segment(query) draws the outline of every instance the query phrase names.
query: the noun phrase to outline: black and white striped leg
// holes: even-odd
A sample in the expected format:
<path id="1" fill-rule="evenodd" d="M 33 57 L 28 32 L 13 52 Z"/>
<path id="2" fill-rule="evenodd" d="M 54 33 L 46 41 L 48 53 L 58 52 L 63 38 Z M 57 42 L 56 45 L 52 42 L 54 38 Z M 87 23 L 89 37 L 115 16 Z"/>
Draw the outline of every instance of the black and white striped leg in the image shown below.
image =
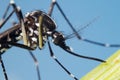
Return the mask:
<path id="1" fill-rule="evenodd" d="M 116 48 L 120 47 L 120 44 L 115 44 L 103 43 L 95 41 L 81 37 L 80 39 L 79 37 L 79 40 L 92 44 L 97 45 L 103 47 L 109 47 L 107 48 L 111 47 L 112 49 L 112 47 Z M 66 41 L 68 39 L 70 39 L 77 36 L 73 33 L 65 37 Z"/>
<path id="2" fill-rule="evenodd" d="M 40 72 L 39 68 L 39 64 L 37 59 L 33 53 L 29 50 L 29 52 L 31 56 L 34 61 L 35 64 L 38 77 L 38 80 L 41 80 Z"/>
<path id="3" fill-rule="evenodd" d="M 7 18 L 6 17 L 10 8 L 11 4 L 9 3 L 5 11 L 5 13 L 4 13 L 2 18 L 0 22 L 0 28 L 4 27 L 3 26 L 9 19 L 13 14 L 15 11 L 14 9 L 10 14 L 9 14 Z"/>
<path id="4" fill-rule="evenodd" d="M 34 50 L 34 49 L 28 46 L 22 44 L 9 41 L 1 41 L 0 44 L 4 44 L 13 46 L 17 47 L 28 50 Z"/>
<path id="5" fill-rule="evenodd" d="M 51 16 L 55 5 L 56 5 L 58 9 L 64 18 L 67 22 L 70 27 L 72 28 L 73 32 L 75 32 L 76 35 L 77 32 L 74 28 L 72 24 L 67 17 L 59 5 L 56 0 L 52 0 L 49 11 L 48 10 L 48 15 Z M 78 34 L 77 33 L 77 35 L 78 35 Z"/>
<path id="6" fill-rule="evenodd" d="M 8 20 L 12 15 L 15 12 L 18 18 L 21 23 L 21 20 L 23 20 L 23 16 L 22 16 L 22 13 L 20 9 L 20 7 L 17 7 L 15 3 L 14 0 L 10 0 L 10 2 L 5 11 L 4 15 L 3 15 L 1 23 L 0 23 L 0 29 Z M 12 11 L 7 18 L 6 17 L 10 8 L 10 6 L 13 6 L 13 11 Z M 6 18 L 6 19 L 5 19 Z"/>
<path id="7" fill-rule="evenodd" d="M 102 43 L 90 40 L 82 38 L 79 40 L 82 40 L 86 42 L 90 43 L 101 46 L 106 47 L 120 47 L 120 44 L 114 44 Z"/>
<path id="8" fill-rule="evenodd" d="M 22 28 L 22 32 L 23 36 L 24 45 L 28 45 L 27 35 L 26 32 L 24 22 L 23 15 L 21 10 L 20 7 L 17 7 L 14 1 L 15 0 L 10 0 L 10 3 L 7 8 L 3 16 L 3 19 L 1 23 L 0 21 L 0 28 L 2 28 L 2 27 L 8 20 L 12 15 L 14 12 L 15 12 L 19 21 Z M 13 6 L 13 10 L 8 17 L 4 20 L 4 18 L 5 18 L 10 7 L 11 6 Z"/>
<path id="9" fill-rule="evenodd" d="M 32 48 L 22 44 L 18 43 L 11 42 L 9 41 L 4 42 L 6 41 L 2 42 L 0 42 L 0 43 L 9 45 L 17 47 L 24 49 L 29 50 L 29 52 L 34 61 L 36 67 L 38 78 L 38 80 L 41 80 L 39 69 L 38 61 L 36 57 L 34 55 L 30 50 L 34 50 Z M 7 74 L 5 70 L 5 69 L 1 56 L 0 58 L 0 62 L 2 66 L 5 78 L 5 80 L 8 80 Z"/>
<path id="10" fill-rule="evenodd" d="M 76 56 L 77 57 L 87 59 L 96 61 L 100 62 L 104 62 L 105 64 L 106 61 L 101 59 L 92 57 L 80 55 L 76 53 L 71 51 L 72 50 L 61 48 L 72 55 Z"/>
<path id="11" fill-rule="evenodd" d="M 51 4 L 50 5 L 49 12 L 48 10 L 48 15 L 51 16 L 56 2 L 56 0 L 52 0 Z"/>
<path id="12" fill-rule="evenodd" d="M 23 15 L 21 10 L 20 7 L 17 7 L 14 1 L 15 0 L 11 0 L 10 3 L 13 7 L 15 10 L 17 16 L 20 22 L 21 27 L 22 29 L 22 33 L 24 45 L 28 45 L 28 40 L 26 31 L 24 21 Z"/>
<path id="13" fill-rule="evenodd" d="M 57 2 L 55 4 L 62 15 L 70 27 L 78 38 L 81 38 L 79 34 L 77 33 L 76 29 L 75 29 L 70 21 L 65 14 L 62 9 Z"/>
<path id="14" fill-rule="evenodd" d="M 89 43 L 101 46 L 106 47 L 120 47 L 120 44 L 112 44 L 102 43 L 90 40 L 82 38 L 79 34 L 77 30 L 74 28 L 72 24 L 67 17 L 57 2 L 53 3 L 56 5 L 60 12 L 61 13 L 68 24 L 73 31 L 76 37 L 80 40 L 82 40 Z M 89 25 L 88 23 L 87 27 Z M 95 20 L 96 20 L 96 19 L 95 18 Z M 94 20 L 93 19 L 93 21 L 94 21 Z M 90 23 L 91 25 L 91 22 Z"/>
<path id="15" fill-rule="evenodd" d="M 8 80 L 8 77 L 6 71 L 3 60 L 2 59 L 1 54 L 0 57 L 0 61 L 3 72 L 5 79 L 6 80 Z"/>
<path id="16" fill-rule="evenodd" d="M 70 76 L 75 80 L 80 80 L 77 78 L 68 70 L 61 64 L 55 56 L 53 52 L 49 41 L 48 40 L 48 44 L 51 57 L 64 69 L 66 73 Z"/>
<path id="17" fill-rule="evenodd" d="M 8 16 L 5 20 L 5 18 L 1 20 L 3 21 L 0 22 L 0 28 L 4 27 L 3 26 L 9 19 L 13 14 L 15 11 L 14 9 Z"/>
<path id="18" fill-rule="evenodd" d="M 10 4 L 8 4 L 8 5 L 2 18 L 2 19 L 6 19 L 4 18 L 6 17 L 8 12 L 10 8 Z"/>
<path id="19" fill-rule="evenodd" d="M 6 9 L 4 14 L 2 18 L 3 19 L 5 19 L 10 8 L 11 5 L 13 8 L 14 11 L 15 9 L 15 12 L 19 20 L 23 19 L 22 11 L 21 11 L 20 7 L 19 7 L 15 4 L 14 0 L 10 0 L 10 2 Z"/>

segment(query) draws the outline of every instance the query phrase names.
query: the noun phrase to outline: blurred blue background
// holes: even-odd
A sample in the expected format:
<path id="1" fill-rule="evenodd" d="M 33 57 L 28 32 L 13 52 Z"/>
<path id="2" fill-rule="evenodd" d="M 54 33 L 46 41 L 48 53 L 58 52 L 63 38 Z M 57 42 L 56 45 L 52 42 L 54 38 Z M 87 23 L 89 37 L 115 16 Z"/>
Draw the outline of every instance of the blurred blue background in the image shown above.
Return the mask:
<path id="1" fill-rule="evenodd" d="M 83 26 L 87 24 L 95 18 L 95 17 L 100 16 L 100 17 L 87 28 L 79 32 L 82 37 L 95 41 L 106 43 L 116 44 L 120 44 L 119 29 L 120 31 L 120 9 L 119 11 L 120 5 L 120 0 L 57 0 L 59 4 L 76 29 L 80 29 Z M 33 61 L 27 50 L 22 49 L 14 47 L 12 47 L 12 48 L 8 50 L 2 55 L 6 68 L 8 74 L 9 80 L 38 80 L 37 77 L 35 66 Z M 33 51 L 39 62 L 41 77 L 42 80 L 73 80 L 72 78 L 68 76 L 60 66 L 50 57 L 48 48 L 47 44 L 46 44 L 43 50 L 35 49 L 37 50 Z M 77 77 L 79 78 L 79 79 L 97 66 L 100 62 L 78 58 L 71 55 L 67 53 L 54 44 L 52 44 L 52 49 L 53 49 L 56 56 L 65 67 L 70 71 Z M 68 45 L 73 48 L 73 51 L 82 55 L 90 56 L 95 57 L 102 59 L 106 59 L 119 49 L 120 48 L 107 48 L 92 44 L 84 42 L 79 40 L 76 37 L 65 41 Z M 51 0 L 15 0 L 16 4 L 20 6 L 22 10 L 23 14 L 24 14 L 31 11 L 37 10 L 41 10 L 47 13 L 51 2 Z M 72 33 L 72 31 L 62 16 L 57 8 L 55 6 L 52 17 L 55 21 L 57 25 L 57 29 L 58 31 L 62 31 L 64 35 L 68 35 L 68 34 Z M 0 0 L 0 20 L 9 2 L 9 0 Z M 1 32 L 11 27 L 11 22 L 13 21 L 17 21 L 17 19 L 14 14 L 12 17 L 4 26 L 0 31 Z M 4 80 L 4 77 L 2 72 L 2 68 L 0 66 L 0 80 Z"/>

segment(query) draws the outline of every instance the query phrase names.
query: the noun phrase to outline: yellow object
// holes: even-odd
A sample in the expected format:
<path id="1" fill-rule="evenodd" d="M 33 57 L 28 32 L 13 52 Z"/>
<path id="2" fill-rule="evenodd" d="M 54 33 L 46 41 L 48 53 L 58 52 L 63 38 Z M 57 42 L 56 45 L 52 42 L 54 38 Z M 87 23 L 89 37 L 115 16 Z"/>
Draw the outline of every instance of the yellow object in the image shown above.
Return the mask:
<path id="1" fill-rule="evenodd" d="M 26 45 L 28 45 L 28 41 L 26 32 L 25 27 L 23 20 L 21 20 L 21 23 L 22 33 L 24 45 L 28 46 Z"/>
<path id="2" fill-rule="evenodd" d="M 43 47 L 43 43 L 42 30 L 42 26 L 43 16 L 39 16 L 39 29 L 38 27 L 39 35 L 39 48 L 42 49 Z"/>
<path id="3" fill-rule="evenodd" d="M 119 50 L 106 60 L 107 62 L 106 63 L 102 63 L 99 65 L 85 76 L 79 80 L 120 80 L 120 50 Z"/>

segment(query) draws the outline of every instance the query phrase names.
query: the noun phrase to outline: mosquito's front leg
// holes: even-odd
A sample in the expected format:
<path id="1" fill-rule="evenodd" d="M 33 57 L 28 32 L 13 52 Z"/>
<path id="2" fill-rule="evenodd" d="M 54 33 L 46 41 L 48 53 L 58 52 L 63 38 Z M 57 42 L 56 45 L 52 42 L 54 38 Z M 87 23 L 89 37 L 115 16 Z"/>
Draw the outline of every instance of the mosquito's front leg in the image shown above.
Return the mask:
<path id="1" fill-rule="evenodd" d="M 15 11 L 14 9 L 9 15 L 7 16 L 9 10 L 11 5 L 10 3 L 8 5 L 4 13 L 2 19 L 0 20 L 0 28 L 2 28 L 4 24 L 9 20 L 9 19 L 13 14 Z M 7 17 L 6 17 L 7 16 Z"/>
<path id="2" fill-rule="evenodd" d="M 50 5 L 49 12 L 48 10 L 48 15 L 51 16 L 56 2 L 56 0 L 52 0 L 51 4 Z"/>
<path id="3" fill-rule="evenodd" d="M 20 23 L 22 29 L 22 33 L 24 45 L 28 45 L 28 40 L 26 31 L 24 21 L 22 12 L 20 8 L 21 7 L 17 7 L 14 1 L 15 0 L 11 0 L 10 2 L 14 9 L 15 9 L 16 13 L 17 16 L 20 22 Z"/>

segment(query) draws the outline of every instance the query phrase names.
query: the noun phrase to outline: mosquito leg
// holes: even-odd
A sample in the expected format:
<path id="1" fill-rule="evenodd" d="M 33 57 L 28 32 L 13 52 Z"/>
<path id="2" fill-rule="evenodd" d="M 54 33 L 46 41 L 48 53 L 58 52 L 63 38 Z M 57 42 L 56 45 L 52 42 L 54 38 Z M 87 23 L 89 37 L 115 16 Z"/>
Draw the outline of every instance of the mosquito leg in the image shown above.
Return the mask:
<path id="1" fill-rule="evenodd" d="M 75 35 L 76 35 L 79 40 L 82 40 L 86 42 L 94 44 L 105 47 L 120 47 L 120 45 L 118 44 L 107 44 L 93 41 L 87 39 L 83 39 L 78 33 L 69 20 L 61 8 L 57 2 L 55 3 L 57 7 L 67 22 L 73 31 Z M 88 23 L 87 27 L 89 25 Z M 91 23 L 90 22 L 90 24 L 91 24 Z"/>
<path id="2" fill-rule="evenodd" d="M 22 18 L 23 20 L 23 15 L 21 10 L 20 7 L 19 7 L 15 4 L 14 0 L 10 0 L 10 5 L 12 6 L 16 13 L 17 17 L 19 20 L 20 22 L 21 20 Z"/>
<path id="3" fill-rule="evenodd" d="M 10 3 L 13 7 L 19 20 L 21 25 L 23 38 L 24 44 L 24 45 L 28 45 L 27 33 L 26 33 L 24 21 L 23 15 L 21 10 L 20 7 L 17 7 L 14 1 L 15 0 L 11 0 Z"/>
<path id="4" fill-rule="evenodd" d="M 48 15 L 51 16 L 56 2 L 56 0 L 52 0 L 51 4 L 50 5 L 49 12 L 48 10 Z"/>
<path id="5" fill-rule="evenodd" d="M 50 44 L 48 40 L 48 44 L 50 52 L 51 57 L 64 69 L 66 73 L 70 76 L 75 80 L 80 80 L 77 78 L 69 71 L 63 66 L 55 56 L 53 52 Z"/>
<path id="6" fill-rule="evenodd" d="M 19 43 L 5 42 L 6 43 L 3 42 L 1 43 L 7 44 L 18 47 L 29 50 L 29 51 L 30 54 L 34 61 L 36 67 L 38 78 L 38 80 L 41 80 L 40 74 L 39 70 L 38 61 L 36 58 L 30 50 L 33 50 L 31 48 L 25 45 L 19 44 Z M 5 78 L 5 80 L 8 80 L 7 74 L 5 68 L 4 64 L 1 57 L 0 56 L 0 61 L 3 71 Z"/>
<path id="7" fill-rule="evenodd" d="M 86 42 L 90 43 L 101 46 L 106 47 L 120 47 L 120 44 L 114 44 L 102 43 L 90 40 L 86 39 L 82 38 L 84 39 L 80 39 Z"/>
<path id="8" fill-rule="evenodd" d="M 1 56 L 0 54 L 0 61 L 3 71 L 5 79 L 6 80 L 8 80 L 8 78 L 5 67 Z"/>
<path id="9" fill-rule="evenodd" d="M 72 55 L 76 56 L 77 57 L 83 58 L 96 61 L 103 62 L 107 62 L 101 59 L 92 57 L 80 55 L 71 51 L 72 50 L 66 49 L 61 47 L 61 48 Z"/>
<path id="10" fill-rule="evenodd" d="M 6 17 L 11 5 L 10 3 L 8 5 L 2 18 L 2 20 L 0 21 L 0 28 L 2 28 L 2 27 L 8 20 L 13 14 L 16 11 L 14 10 L 9 15 L 7 18 Z M 5 18 L 6 18 L 6 19 Z"/>
<path id="11" fill-rule="evenodd" d="M 13 14 L 15 11 L 14 9 L 5 20 L 4 18 L 0 24 L 0 28 L 4 27 L 3 26 L 9 19 Z"/>
<path id="12" fill-rule="evenodd" d="M 76 30 L 73 26 L 72 24 L 67 17 L 57 2 L 55 3 L 58 9 L 68 24 L 73 31 L 77 37 L 77 38 L 81 38 L 79 34 L 78 34 Z"/>
<path id="13" fill-rule="evenodd" d="M 21 7 L 17 7 L 14 1 L 15 0 L 10 0 L 10 3 L 7 8 L 3 17 L 4 18 L 5 18 L 9 9 L 10 5 L 12 5 L 14 10 L 13 10 L 9 16 L 3 21 L 2 22 L 1 24 L 0 22 L 0 28 L 3 26 L 12 15 L 15 11 L 16 13 L 16 14 L 20 22 L 22 30 L 23 37 L 24 45 L 27 45 L 28 43 L 27 36 L 25 28 L 24 21 L 21 9 L 19 8 Z"/>
<path id="14" fill-rule="evenodd" d="M 10 4 L 8 4 L 8 5 L 2 18 L 2 19 L 6 19 L 4 18 L 6 17 L 10 7 Z"/>
<path id="15" fill-rule="evenodd" d="M 38 61 L 34 54 L 29 50 L 29 52 L 31 56 L 34 61 L 36 67 L 38 78 L 38 80 L 41 80 L 39 68 Z"/>
<path id="16" fill-rule="evenodd" d="M 0 44 L 5 44 L 17 47 L 24 49 L 30 50 L 34 50 L 34 49 L 28 46 L 22 44 L 9 41 L 1 41 Z"/>
<path id="17" fill-rule="evenodd" d="M 55 3 L 57 7 L 63 16 L 65 20 L 66 20 L 68 24 L 71 28 L 73 31 L 75 35 L 75 37 L 76 35 L 79 40 L 83 40 L 83 41 L 97 45 L 105 47 L 120 47 L 120 44 L 107 44 L 93 41 L 87 39 L 83 39 L 79 34 L 78 32 L 73 26 L 63 11 L 57 2 Z M 87 27 L 89 25 L 88 23 Z M 96 19 L 95 18 L 95 20 L 96 20 Z M 91 24 L 91 23 L 90 22 L 90 24 Z M 83 28 L 84 28 L 84 27 L 83 26 Z"/>
<path id="18" fill-rule="evenodd" d="M 9 3 L 5 11 L 1 20 L 2 23 L 6 17 L 10 7 L 10 5 Z"/>

